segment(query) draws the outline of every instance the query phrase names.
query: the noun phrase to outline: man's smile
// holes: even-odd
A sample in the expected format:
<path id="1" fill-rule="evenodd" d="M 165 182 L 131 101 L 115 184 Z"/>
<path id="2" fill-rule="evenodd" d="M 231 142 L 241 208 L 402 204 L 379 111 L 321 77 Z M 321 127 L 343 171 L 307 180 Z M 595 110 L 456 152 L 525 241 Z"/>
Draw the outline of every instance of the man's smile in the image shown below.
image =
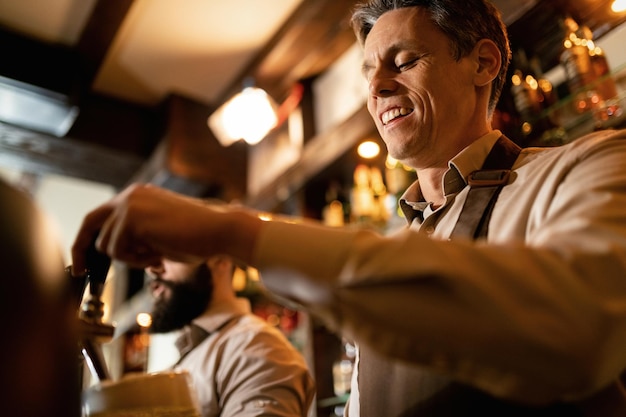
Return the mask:
<path id="1" fill-rule="evenodd" d="M 390 122 L 399 117 L 408 115 L 413 112 L 413 109 L 406 108 L 402 107 L 398 107 L 385 111 L 381 116 L 381 120 L 384 126 Z"/>

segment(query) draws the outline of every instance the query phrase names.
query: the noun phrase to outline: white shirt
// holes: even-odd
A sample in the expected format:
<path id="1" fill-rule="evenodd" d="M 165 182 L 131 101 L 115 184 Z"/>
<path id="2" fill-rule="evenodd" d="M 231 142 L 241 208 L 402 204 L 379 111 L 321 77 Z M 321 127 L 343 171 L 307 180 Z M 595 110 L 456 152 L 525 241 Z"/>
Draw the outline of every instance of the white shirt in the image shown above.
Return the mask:
<path id="1" fill-rule="evenodd" d="M 188 370 L 192 377 L 197 393 L 203 417 L 220 417 L 285 416 L 297 417 L 306 416 L 315 394 L 314 382 L 303 358 L 282 333 L 251 313 L 248 299 L 238 299 L 234 302 L 211 304 L 209 310 L 192 322 L 210 334 L 180 361 L 176 368 Z"/>
<path id="2" fill-rule="evenodd" d="M 437 216 L 430 216 L 423 225 L 415 219 L 410 228 L 386 238 L 370 231 L 325 228 L 321 226 L 272 222 L 265 224 L 256 245 L 255 262 L 268 289 L 301 305 L 321 318 L 328 327 L 361 344 L 365 343 L 390 356 L 409 361 L 495 395 L 532 404 L 577 399 L 593 393 L 614 382 L 626 364 L 626 131 L 605 131 L 591 134 L 559 148 L 524 148 L 513 169 L 511 183 L 503 189 L 492 214 L 487 242 L 447 241 L 467 194 L 467 187 L 450 197 Z M 471 171 L 478 169 L 501 132 L 493 132 L 472 144 L 450 162 L 450 175 L 465 179 Z M 418 183 L 404 195 L 410 203 L 420 200 Z"/>

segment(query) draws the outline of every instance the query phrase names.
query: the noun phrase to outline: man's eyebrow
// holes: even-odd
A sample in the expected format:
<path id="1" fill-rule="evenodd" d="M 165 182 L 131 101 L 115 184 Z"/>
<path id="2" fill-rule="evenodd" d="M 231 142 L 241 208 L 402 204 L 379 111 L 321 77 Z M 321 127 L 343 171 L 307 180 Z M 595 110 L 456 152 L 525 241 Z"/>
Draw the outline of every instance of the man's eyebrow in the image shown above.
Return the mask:
<path id="1" fill-rule="evenodd" d="M 403 40 L 393 44 L 385 51 L 384 55 L 388 57 L 390 56 L 393 57 L 399 53 L 403 51 L 412 50 L 419 48 L 419 44 L 412 40 L 408 40 L 402 41 Z M 361 66 L 361 73 L 365 75 L 369 71 L 376 66 L 371 64 L 365 59 Z"/>
<path id="2" fill-rule="evenodd" d="M 362 66 L 361 64 L 361 73 L 362 75 L 366 75 L 373 67 L 372 65 L 366 62 L 363 62 Z"/>

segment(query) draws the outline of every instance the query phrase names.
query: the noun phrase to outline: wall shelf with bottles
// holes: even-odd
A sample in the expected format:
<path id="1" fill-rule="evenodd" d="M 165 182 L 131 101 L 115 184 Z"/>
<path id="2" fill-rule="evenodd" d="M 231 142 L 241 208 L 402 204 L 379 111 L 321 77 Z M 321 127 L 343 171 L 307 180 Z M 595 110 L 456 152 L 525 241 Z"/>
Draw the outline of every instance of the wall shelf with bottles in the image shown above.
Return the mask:
<path id="1" fill-rule="evenodd" d="M 543 134 L 530 144 L 536 146 L 555 146 L 569 142 L 583 135 L 599 129 L 618 128 L 626 125 L 626 64 L 623 64 L 608 74 L 587 85 L 582 89 L 559 100 L 543 111 L 536 119 L 549 119 L 554 127 L 542 133 Z M 614 83 L 616 94 L 607 99 L 603 99 L 596 92 L 608 83 Z"/>

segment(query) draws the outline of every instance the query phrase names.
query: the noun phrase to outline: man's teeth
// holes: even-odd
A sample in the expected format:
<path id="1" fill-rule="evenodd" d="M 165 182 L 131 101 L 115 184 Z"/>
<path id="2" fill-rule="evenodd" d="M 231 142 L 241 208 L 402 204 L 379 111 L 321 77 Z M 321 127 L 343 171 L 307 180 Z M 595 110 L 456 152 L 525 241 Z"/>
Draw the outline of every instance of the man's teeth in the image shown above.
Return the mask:
<path id="1" fill-rule="evenodd" d="M 382 121 L 384 125 L 388 124 L 390 121 L 398 117 L 406 115 L 410 113 L 412 109 L 402 108 L 395 108 L 393 109 L 388 111 L 382 114 Z"/>

